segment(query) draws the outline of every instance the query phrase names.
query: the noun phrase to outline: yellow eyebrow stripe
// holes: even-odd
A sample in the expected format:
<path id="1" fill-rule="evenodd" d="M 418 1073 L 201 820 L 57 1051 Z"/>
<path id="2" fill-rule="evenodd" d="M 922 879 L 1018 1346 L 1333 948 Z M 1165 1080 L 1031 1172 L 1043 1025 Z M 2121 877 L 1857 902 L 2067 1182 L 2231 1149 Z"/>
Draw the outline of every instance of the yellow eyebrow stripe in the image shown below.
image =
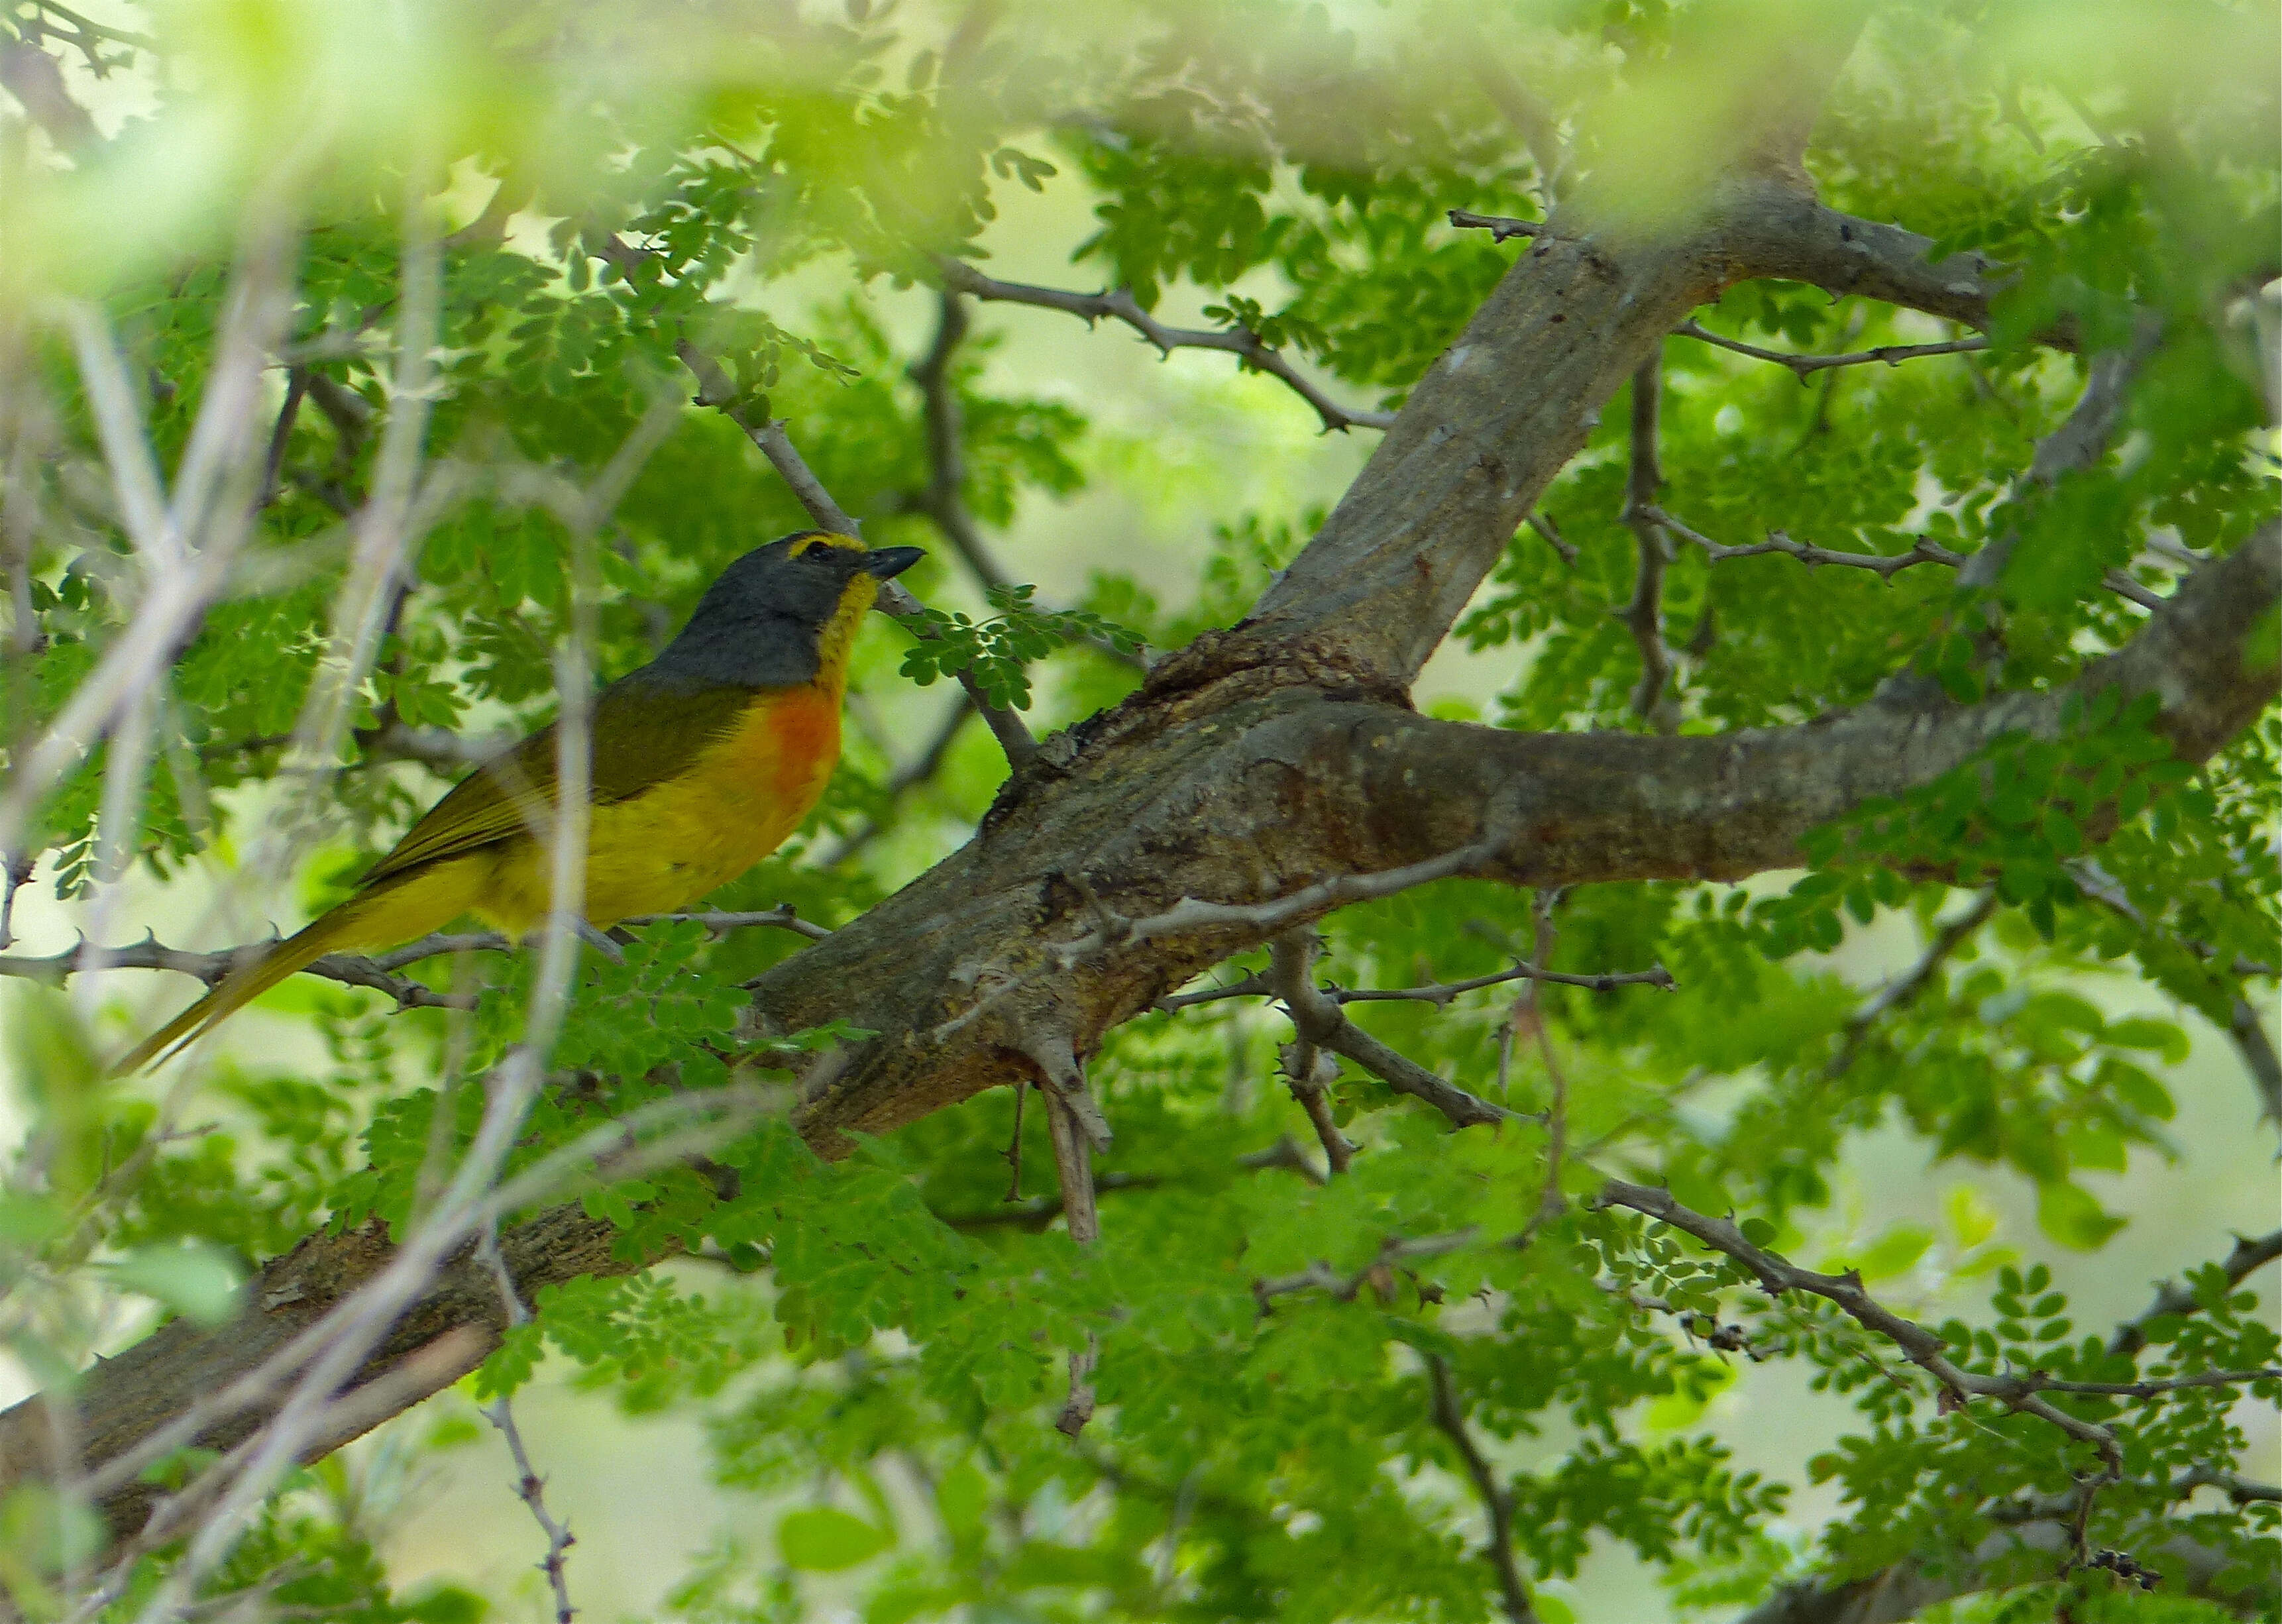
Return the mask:
<path id="1" fill-rule="evenodd" d="M 820 545 L 848 550 L 865 551 L 865 543 L 855 538 L 830 532 L 811 532 L 793 540 L 788 549 L 788 557 L 797 558 L 812 546 Z"/>

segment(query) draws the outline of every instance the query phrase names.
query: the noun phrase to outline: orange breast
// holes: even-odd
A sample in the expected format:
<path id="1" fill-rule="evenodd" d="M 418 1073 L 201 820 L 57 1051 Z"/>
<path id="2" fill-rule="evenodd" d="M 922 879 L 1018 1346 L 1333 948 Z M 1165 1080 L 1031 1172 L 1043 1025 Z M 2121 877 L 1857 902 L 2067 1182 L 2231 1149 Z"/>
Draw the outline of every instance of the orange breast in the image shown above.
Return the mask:
<path id="1" fill-rule="evenodd" d="M 741 727 L 722 744 L 710 766 L 733 782 L 737 791 L 775 812 L 788 812 L 794 823 L 816 803 L 836 762 L 841 740 L 838 697 L 816 688 L 803 688 L 757 703 Z"/>

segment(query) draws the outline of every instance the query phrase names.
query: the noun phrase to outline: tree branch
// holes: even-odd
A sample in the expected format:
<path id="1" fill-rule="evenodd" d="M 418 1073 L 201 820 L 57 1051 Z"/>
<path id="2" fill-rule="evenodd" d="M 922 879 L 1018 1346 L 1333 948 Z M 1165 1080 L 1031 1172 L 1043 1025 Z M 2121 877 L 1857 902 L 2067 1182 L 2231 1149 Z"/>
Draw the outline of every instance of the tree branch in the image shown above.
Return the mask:
<path id="1" fill-rule="evenodd" d="M 1867 1001 L 1848 1018 L 1839 1048 L 1826 1069 L 1826 1077 L 1836 1078 L 1849 1068 L 1874 1026 L 1886 1015 L 1913 1002 L 1925 989 L 1945 961 L 1993 915 L 1999 902 L 1994 890 L 1981 893 L 1964 913 L 1939 926 L 1919 962 Z"/>
<path id="2" fill-rule="evenodd" d="M 929 486 L 909 499 L 912 508 L 929 518 L 985 589 L 1008 589 L 1015 584 L 990 551 L 964 499 L 965 470 L 963 416 L 951 372 L 951 361 L 968 329 L 963 295 L 947 287 L 940 291 L 937 330 L 928 354 L 909 369 L 909 375 L 922 391 L 931 471 Z M 1140 655 L 1102 639 L 1088 639 L 1089 647 L 1136 672 L 1147 669 Z"/>
<path id="3" fill-rule="evenodd" d="M 1663 991 L 1675 990 L 1679 983 L 1661 964 L 1644 971 L 1595 974 L 1578 974 L 1544 970 L 1526 962 L 1517 962 L 1508 969 L 1456 982 L 1392 989 L 1349 989 L 1333 983 L 1319 985 L 1318 993 L 1338 1005 L 1382 1001 L 1418 1001 L 1444 1007 L 1463 994 L 1519 980 L 1580 987 L 1603 993 L 1628 984 L 1649 986 Z M 1277 989 L 1256 972 L 1228 985 L 1160 998 L 1153 1007 L 1163 1013 L 1233 998 L 1277 996 Z"/>
<path id="4" fill-rule="evenodd" d="M 1767 1294 L 1777 1298 L 1794 1290 L 1825 1298 L 1862 1325 L 1895 1344 L 1906 1358 L 1930 1374 L 1950 1403 L 1961 1404 L 1972 1397 L 1985 1397 L 2036 1416 L 2097 1450 L 2111 1479 L 2121 1474 L 2121 1450 L 2111 1431 L 2061 1410 L 2038 1396 L 2037 1371 L 2017 1376 L 1979 1375 L 1963 1370 L 1946 1356 L 1943 1340 L 1936 1333 L 1882 1307 L 1863 1290 L 1858 1274 L 1827 1275 L 1799 1268 L 1773 1252 L 1754 1245 L 1729 1221 L 1698 1213 L 1679 1204 L 1668 1192 L 1611 1179 L 1593 1200 L 1595 1207 L 1625 1206 L 1686 1232 L 1711 1248 L 1737 1260 L 1758 1277 Z"/>
<path id="5" fill-rule="evenodd" d="M 1500 1123 L 1515 1115 L 1452 1084 L 1355 1026 L 1337 1005 L 1313 984 L 1311 967 L 1321 940 L 1312 928 L 1303 926 L 1277 936 L 1270 977 L 1303 1042 L 1352 1060 L 1397 1091 L 1432 1105 L 1458 1127 Z"/>
<path id="6" fill-rule="evenodd" d="M 1862 1577 L 1813 1579 L 1781 1588 L 1773 1597 L 1738 1618 L 1734 1624 L 1899 1624 L 1944 1601 L 2022 1581 L 2019 1560 L 2023 1549 L 2065 1559 L 2074 1554 L 2070 1530 L 2054 1522 L 1999 1529 L 1968 1552 L 1943 1552 L 1938 1561 L 1900 1563 Z M 2270 1597 L 2270 1586 L 2255 1578 L 2248 1586 L 2222 1584 L 2232 1566 L 2229 1554 L 2180 1533 L 2162 1542 L 2161 1550 L 2185 1569 L 2186 1581 L 2178 1593 L 2215 1602 L 2238 1616 L 2254 1617 Z"/>
<path id="7" fill-rule="evenodd" d="M 1662 631 L 1662 592 L 1665 571 L 1671 561 L 1671 544 L 1654 516 L 1662 480 L 1657 450 L 1661 359 L 1654 354 L 1637 369 L 1631 382 L 1630 462 L 1622 521 L 1635 532 L 1638 557 L 1634 593 L 1619 617 L 1630 630 L 1642 656 L 1642 672 L 1629 698 L 1632 712 L 1658 733 L 1673 733 L 1679 722 L 1677 697 L 1672 691 L 1673 659 Z"/>
<path id="8" fill-rule="evenodd" d="M 2272 525 L 2233 555 L 2195 572 L 2121 652 L 2092 663 L 2075 683 L 1968 705 L 1875 703 L 1806 725 L 1720 735 L 1533 734 L 1430 719 L 1362 696 L 1331 698 L 1277 672 L 1203 698 L 1155 693 L 1155 677 L 1132 701 L 1051 742 L 1037 775 L 1003 792 L 974 843 L 827 942 L 769 970 L 753 984 L 759 1010 L 779 1030 L 803 1030 L 860 1006 L 865 1025 L 883 1032 L 798 1113 L 812 1143 L 830 1153 L 842 1127 L 878 1133 L 1010 1077 L 1027 1001 L 1048 992 L 1083 1014 L 1082 1046 L 1226 957 L 1347 904 L 1460 873 L 1532 887 L 1644 878 L 1730 880 L 1799 863 L 1798 838 L 1874 796 L 1904 796 L 2011 734 L 2058 738 L 2068 706 L 2105 688 L 2165 696 L 2156 724 L 2180 760 L 2199 761 L 2249 722 L 2282 686 L 2282 672 L 2245 660 L 2245 637 L 2282 592 L 2282 550 Z"/>
<path id="9" fill-rule="evenodd" d="M 73 975 L 100 970 L 128 969 L 168 970 L 190 975 L 211 988 L 261 960 L 276 940 L 208 952 L 173 949 L 148 939 L 120 948 L 99 948 L 85 944 L 44 957 L 0 957 L 0 976 L 24 979 L 48 985 L 61 985 Z M 446 994 L 393 973 L 408 964 L 462 952 L 515 952 L 525 945 L 497 932 L 436 933 L 379 954 L 326 953 L 297 972 L 384 993 L 403 1008 L 431 1007 L 470 1009 L 477 1005 L 475 994 Z M 764 927 L 789 930 L 814 942 L 828 938 L 832 931 L 799 918 L 791 904 L 775 909 L 741 913 L 704 912 L 632 916 L 620 922 L 628 926 L 678 922 L 697 922 L 717 936 L 736 929 Z"/>
<path id="10" fill-rule="evenodd" d="M 1011 302 L 1063 311 L 1092 323 L 1106 316 L 1132 327 L 1165 355 L 1178 348 L 1212 349 L 1236 354 L 1245 368 L 1277 378 L 1316 411 L 1325 431 L 1359 427 L 1384 430 L 1393 422 L 1394 413 L 1344 408 L 1308 380 L 1281 353 L 1241 325 L 1215 330 L 1168 327 L 1143 310 L 1128 288 L 1087 293 L 1002 281 L 982 274 L 963 260 L 938 255 L 934 263 L 945 286 L 987 302 Z"/>
<path id="11" fill-rule="evenodd" d="M 1922 357 L 1986 351 L 1991 342 L 1985 337 L 1929 344 L 1883 346 L 1865 351 L 1837 354 L 1814 355 L 1766 349 L 1708 330 L 1692 318 L 1673 330 L 1674 333 L 1750 357 L 1789 368 L 1804 385 L 1812 374 L 1828 369 L 1879 362 L 1896 367 L 1903 361 Z"/>
<path id="12" fill-rule="evenodd" d="M 1687 525 L 1660 507 L 1652 507 L 1646 517 L 1703 550 L 1712 563 L 1775 553 L 1798 560 L 1808 567 L 1832 565 L 1866 569 L 1890 581 L 1893 574 L 1919 563 L 1932 563 L 1955 569 L 1966 563 L 1968 556 L 1956 553 L 1919 536 L 1909 552 L 1895 555 L 1856 553 L 1797 542 L 1781 531 L 1770 531 L 1767 541 L 1743 546 L 1724 546 Z"/>
<path id="13" fill-rule="evenodd" d="M 1424 1360 L 1432 1399 L 1432 1417 L 1436 1426 L 1449 1438 L 1490 1521 L 1490 1537 L 1483 1555 L 1496 1576 L 1509 1624 L 1535 1624 L 1538 1617 L 1519 1570 L 1513 1544 L 1514 1503 L 1511 1495 L 1499 1483 L 1495 1472 L 1474 1440 L 1455 1393 L 1447 1362 L 1440 1355 L 1427 1354 Z"/>
<path id="14" fill-rule="evenodd" d="M 2187 1316 L 2201 1311 L 2201 1305 L 2195 1296 L 2172 1281 L 2160 1284 L 2154 1302 L 2138 1317 L 2120 1326 L 2108 1343 L 2110 1356 L 2134 1356 L 2146 1346 L 2148 1326 L 2158 1318 Z M 2220 1266 L 2231 1289 L 2260 1268 L 2282 1255 L 2282 1228 L 2259 1238 L 2240 1238 Z"/>

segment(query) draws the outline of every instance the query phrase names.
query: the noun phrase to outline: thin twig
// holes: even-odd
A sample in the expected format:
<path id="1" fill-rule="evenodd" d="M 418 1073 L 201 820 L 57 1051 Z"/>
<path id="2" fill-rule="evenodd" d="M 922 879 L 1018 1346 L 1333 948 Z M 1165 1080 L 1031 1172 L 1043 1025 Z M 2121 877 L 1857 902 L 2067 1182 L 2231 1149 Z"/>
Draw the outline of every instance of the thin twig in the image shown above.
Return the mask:
<path id="1" fill-rule="evenodd" d="M 1088 293 L 1003 281 L 985 276 L 964 261 L 938 255 L 935 266 L 945 286 L 988 302 L 1011 302 L 1063 311 L 1092 323 L 1104 317 L 1118 320 L 1133 328 L 1164 354 L 1179 348 L 1213 349 L 1236 354 L 1244 367 L 1277 378 L 1316 410 L 1325 431 L 1354 428 L 1386 429 L 1393 423 L 1394 413 L 1341 407 L 1307 378 L 1277 350 L 1241 325 L 1211 330 L 1168 327 L 1143 310 L 1128 288 Z"/>
<path id="2" fill-rule="evenodd" d="M 567 1587 L 567 1550 L 576 1542 L 566 1523 L 555 1519 L 545 1504 L 543 1481 L 537 1474 L 515 1418 L 509 1396 L 503 1392 L 493 1403 L 477 1411 L 501 1434 L 509 1449 L 516 1474 L 516 1492 L 541 1528 L 548 1545 L 539 1568 L 546 1575 L 555 1600 L 555 1624 L 571 1624 L 575 1612 Z M 495 1223 L 485 1229 L 478 1242 L 478 1253 L 491 1267 L 511 1328 L 523 1328 L 532 1319 L 499 1250 Z"/>
<path id="3" fill-rule="evenodd" d="M 1489 1519 L 1490 1537 L 1483 1556 L 1497 1577 L 1509 1624 L 1535 1624 L 1538 1618 L 1518 1566 L 1513 1540 L 1515 1508 L 1512 1494 L 1499 1482 L 1495 1471 L 1471 1435 L 1447 1363 L 1440 1355 L 1429 1353 L 1424 1358 L 1432 1398 L 1432 1415 L 1435 1426 L 1449 1438 Z"/>
<path id="4" fill-rule="evenodd" d="M 907 370 L 921 391 L 931 471 L 928 486 L 906 499 L 912 509 L 927 517 L 986 589 L 1010 589 L 1015 583 L 991 553 L 965 500 L 964 422 L 951 363 L 969 329 L 963 295 L 949 287 L 940 290 L 938 324 L 929 352 Z M 1137 651 L 1122 649 L 1105 639 L 1089 638 L 1087 645 L 1114 661 L 1145 672 L 1147 664 Z"/>
<path id="5" fill-rule="evenodd" d="M 0 975 L 60 986 L 74 975 L 98 970 L 144 969 L 171 971 L 190 975 L 211 988 L 260 960 L 276 945 L 276 939 L 210 952 L 174 949 L 148 937 L 143 942 L 105 949 L 85 944 L 43 957 L 0 957 Z M 328 953 L 303 967 L 299 973 L 385 993 L 402 1007 L 474 1008 L 474 995 L 446 994 L 394 974 L 404 966 L 461 952 L 518 952 L 524 944 L 497 932 L 436 933 L 378 954 Z M 774 928 L 819 942 L 833 934 L 827 929 L 799 918 L 792 904 L 750 913 L 702 912 L 633 916 L 620 922 L 627 926 L 695 922 L 717 936 L 748 928 Z"/>
<path id="6" fill-rule="evenodd" d="M 1769 350 L 1710 331 L 1692 319 L 1673 329 L 1674 335 L 1690 338 L 1742 354 L 1787 367 L 1805 384 L 1812 374 L 1829 369 L 1879 362 L 1893 366 L 1909 359 L 1984 351 L 1991 343 L 1985 335 L 1932 344 L 1882 346 L 1869 350 L 1840 354 L 1815 355 Z"/>
<path id="7" fill-rule="evenodd" d="M 1479 1231 L 1470 1227 L 1450 1233 L 1412 1239 L 1391 1236 L 1383 1240 L 1370 1259 L 1350 1273 L 1342 1274 L 1321 1259 L 1296 1274 L 1255 1278 L 1251 1288 L 1262 1315 L 1268 1314 L 1275 1298 L 1319 1289 L 1342 1303 L 1354 1301 L 1367 1285 L 1385 1289 L 1391 1281 L 1391 1266 L 1405 1261 L 1442 1256 L 1463 1249 L 1475 1242 Z"/>
<path id="8" fill-rule="evenodd" d="M 1927 988 L 1942 966 L 1993 915 L 1999 902 L 1994 890 L 1981 893 L 1964 913 L 1937 927 L 1926 952 L 1910 969 L 1866 1001 L 1847 1020 L 1839 1048 L 1825 1069 L 1826 1079 L 1836 1079 L 1851 1067 L 1873 1029 L 1882 1018 L 1913 1003 Z"/>
<path id="9" fill-rule="evenodd" d="M 2108 1342 L 2107 1352 L 2112 1356 L 2136 1355 L 2147 1345 L 2147 1330 L 2159 1318 L 2189 1316 L 2201 1311 L 2202 1304 L 2193 1294 L 2170 1280 L 2161 1283 L 2153 1303 L 2137 1317 L 2120 1325 Z M 2263 1265 L 2282 1255 L 2282 1228 L 2259 1237 L 2240 1237 L 2219 1266 L 2231 1289 Z"/>
<path id="10" fill-rule="evenodd" d="M 1455 1126 L 1494 1125 L 1510 1119 L 1516 1114 L 1478 1097 L 1428 1070 L 1359 1028 L 1313 983 L 1311 967 L 1320 939 L 1311 926 L 1300 926 L 1279 936 L 1273 945 L 1272 977 L 1300 1038 L 1309 1045 L 1349 1058 L 1397 1091 L 1420 1100 L 1440 1110 Z"/>
<path id="11" fill-rule="evenodd" d="M 1646 517 L 1672 533 L 1703 549 L 1712 563 L 1774 553 L 1796 559 L 1811 568 L 1820 565 L 1861 568 L 1890 580 L 1895 573 L 1920 563 L 1934 563 L 1952 569 L 1961 567 L 1970 556 L 1955 553 L 1920 536 L 1908 552 L 1893 555 L 1855 553 L 1797 542 L 1781 531 L 1770 531 L 1766 542 L 1732 547 L 1717 542 L 1684 524 L 1661 507 L 1651 505 Z"/>
<path id="12" fill-rule="evenodd" d="M 1662 629 L 1662 595 L 1665 576 L 1672 559 L 1671 543 L 1657 517 L 1657 500 L 1662 482 L 1657 450 L 1661 357 L 1654 354 L 1635 370 L 1631 383 L 1630 462 L 1622 521 L 1635 532 L 1638 557 L 1635 587 L 1629 603 L 1617 614 L 1630 630 L 1642 657 L 1642 672 L 1629 698 L 1632 711 L 1658 733 L 1673 733 L 1679 723 L 1677 696 L 1673 693 L 1673 657 Z"/>
<path id="13" fill-rule="evenodd" d="M 1525 960 L 1504 970 L 1455 982 L 1393 989 L 1349 989 L 1330 983 L 1318 988 L 1323 995 L 1339 1006 L 1360 1002 L 1417 1001 L 1445 1006 L 1463 994 L 1519 980 L 1572 986 L 1606 993 L 1623 986 L 1645 985 L 1665 991 L 1676 990 L 1678 983 L 1660 964 L 1643 971 L 1592 974 L 1547 971 Z M 1194 1006 L 1236 998 L 1277 996 L 1277 990 L 1261 974 L 1255 972 L 1224 986 L 1167 996 L 1151 1006 L 1160 1013 L 1171 1013 Z"/>
<path id="14" fill-rule="evenodd" d="M 2109 1429 L 2061 1411 L 2038 1395 L 2030 1376 L 1982 1376 L 1965 1371 L 1944 1356 L 1944 1341 L 1938 1334 L 1884 1308 L 1865 1293 L 1858 1272 L 1830 1276 L 1800 1268 L 1770 1250 L 1753 1245 L 1732 1222 L 1698 1213 L 1680 1204 L 1668 1192 L 1611 1178 L 1593 1200 L 1595 1207 L 1624 1206 L 1678 1229 L 1746 1266 L 1773 1298 L 1796 1290 L 1826 1299 L 1869 1330 L 1894 1343 L 1909 1361 L 1932 1375 L 1948 1407 L 1960 1407 L 1971 1397 L 1988 1397 L 2038 1417 L 2099 1452 L 2110 1481 L 2121 1476 L 2121 1453 L 2116 1439 Z"/>

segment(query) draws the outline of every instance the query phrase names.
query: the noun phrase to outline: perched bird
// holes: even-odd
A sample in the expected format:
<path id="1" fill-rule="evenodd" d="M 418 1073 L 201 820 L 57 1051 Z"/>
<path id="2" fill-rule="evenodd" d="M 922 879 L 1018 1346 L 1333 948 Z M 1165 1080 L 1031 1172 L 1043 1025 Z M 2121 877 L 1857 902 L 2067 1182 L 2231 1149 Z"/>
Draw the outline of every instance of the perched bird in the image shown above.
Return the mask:
<path id="1" fill-rule="evenodd" d="M 873 605 L 880 585 L 924 556 L 914 547 L 871 550 L 847 535 L 811 530 L 789 535 L 737 558 L 707 589 L 686 627 L 655 660 L 604 688 L 591 708 L 590 816 L 583 905 L 586 936 L 628 916 L 672 911 L 745 872 L 791 834 L 824 791 L 838 757 L 847 661 L 862 616 Z M 551 723 L 478 768 L 440 799 L 361 880 L 355 893 L 226 980 L 123 1057 L 116 1069 L 129 1073 L 168 1054 L 326 952 L 385 949 L 423 936 L 470 913 L 516 937 L 539 927 L 550 912 L 549 859 L 540 833 L 554 827 L 557 758 L 556 727 Z"/>

